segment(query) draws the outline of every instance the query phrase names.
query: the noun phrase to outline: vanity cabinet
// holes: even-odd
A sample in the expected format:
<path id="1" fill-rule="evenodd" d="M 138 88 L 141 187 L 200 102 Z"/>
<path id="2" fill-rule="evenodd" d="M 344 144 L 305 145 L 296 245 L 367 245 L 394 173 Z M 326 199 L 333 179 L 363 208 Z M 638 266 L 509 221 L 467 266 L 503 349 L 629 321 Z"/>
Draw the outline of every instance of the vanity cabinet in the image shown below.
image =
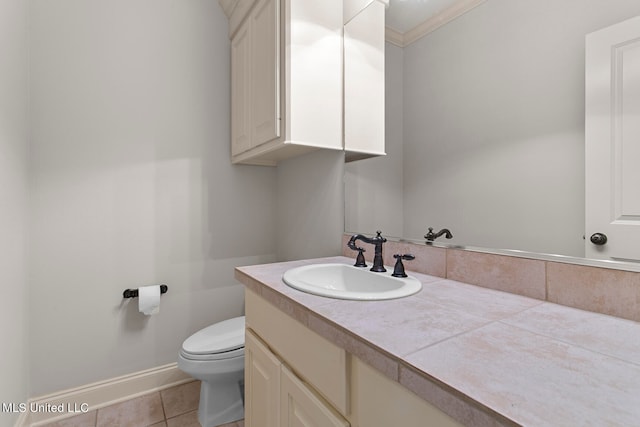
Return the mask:
<path id="1" fill-rule="evenodd" d="M 245 372 L 245 425 L 254 427 L 307 426 L 346 427 L 350 425 L 342 414 L 347 413 L 346 352 L 286 316 L 254 293 L 247 291 L 246 299 Z"/>
<path id="2" fill-rule="evenodd" d="M 271 427 L 294 426 L 307 426 L 348 427 L 350 424 L 320 398 L 277 357 L 270 350 L 256 335 L 248 329 L 246 333 L 245 350 L 245 425 L 250 426 Z"/>
<path id="3" fill-rule="evenodd" d="M 284 313 L 254 292 L 247 290 L 245 294 L 246 317 L 245 364 L 245 426 L 250 427 L 295 426 L 386 427 L 392 425 L 414 426 L 435 425 L 442 427 L 460 427 L 461 425 L 396 382 L 389 379 L 357 358 Z"/>
<path id="4" fill-rule="evenodd" d="M 348 159 L 384 154 L 384 6 L 389 0 L 369 0 L 362 5 L 350 5 L 350 0 L 218 0 L 229 18 L 229 33 L 231 40 L 231 163 L 274 165 L 279 161 L 317 149 L 346 150 Z M 349 13 L 349 21 L 345 22 L 345 13 Z"/>

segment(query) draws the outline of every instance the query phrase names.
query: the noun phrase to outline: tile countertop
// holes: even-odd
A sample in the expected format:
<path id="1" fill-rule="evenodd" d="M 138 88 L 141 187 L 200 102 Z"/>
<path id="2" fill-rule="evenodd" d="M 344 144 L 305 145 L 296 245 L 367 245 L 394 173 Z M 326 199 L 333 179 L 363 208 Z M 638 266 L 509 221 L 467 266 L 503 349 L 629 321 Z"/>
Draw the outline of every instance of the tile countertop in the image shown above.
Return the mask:
<path id="1" fill-rule="evenodd" d="M 369 302 L 331 299 L 304 293 L 287 286 L 281 279 L 285 270 L 302 265 L 333 262 L 354 263 L 344 256 L 242 267 L 236 268 L 236 278 L 264 298 L 311 329 L 360 358 L 390 378 L 399 382 L 465 425 L 480 426 L 498 425 L 547 426 L 640 426 L 640 323 L 562 306 L 520 296 L 408 271 L 423 283 L 423 289 L 415 295 L 400 299 Z"/>

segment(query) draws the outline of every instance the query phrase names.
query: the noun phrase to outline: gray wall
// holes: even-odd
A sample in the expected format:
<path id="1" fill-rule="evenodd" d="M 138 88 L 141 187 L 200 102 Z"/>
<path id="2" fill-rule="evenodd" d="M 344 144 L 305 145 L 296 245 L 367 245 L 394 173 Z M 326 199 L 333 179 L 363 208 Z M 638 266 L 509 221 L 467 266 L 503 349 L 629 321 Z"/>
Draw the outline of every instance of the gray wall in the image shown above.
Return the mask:
<path id="1" fill-rule="evenodd" d="M 344 164 L 344 153 L 340 151 L 320 150 L 279 163 L 277 170 L 277 258 L 281 261 L 341 255 L 341 238 L 344 228 L 344 195 L 343 186 Z"/>
<path id="2" fill-rule="evenodd" d="M 381 230 L 385 236 L 401 237 L 403 232 L 403 71 L 403 49 L 387 43 L 385 47 L 385 144 L 386 156 L 372 158 L 345 164 L 345 231 L 357 232 L 369 235 L 374 234 L 376 230 Z"/>
<path id="3" fill-rule="evenodd" d="M 315 152 L 271 168 L 229 164 L 229 44 L 226 19 L 216 1 L 134 0 L 31 0 L 0 0 L 0 197 L 0 283 L 3 293 L 0 314 L 6 337 L 12 348 L 0 356 L 0 400 L 18 403 L 37 396 L 174 362 L 183 339 L 201 327 L 243 313 L 243 288 L 233 278 L 233 267 L 239 265 L 339 254 L 343 221 L 343 153 Z M 136 300 L 122 301 L 123 289 L 154 283 L 169 284 L 158 315 L 145 318 L 137 312 Z M 2 413 L 0 425 L 12 425 L 16 417 Z"/>
<path id="4" fill-rule="evenodd" d="M 0 0 L 0 284 L 0 321 L 3 344 L 0 353 L 0 403 L 24 403 L 28 395 L 28 307 L 27 262 L 28 175 L 27 58 L 28 37 L 27 32 L 27 2 L 20 0 Z M 0 427 L 12 426 L 17 418 L 15 414 L 0 412 Z"/>
<path id="5" fill-rule="evenodd" d="M 490 0 L 404 49 L 404 236 L 420 238 L 428 226 L 452 228 L 457 242 L 471 245 L 521 249 L 581 256 L 583 252 L 584 216 L 584 36 L 590 32 L 640 14 L 640 3 L 636 0 Z"/>
<path id="6" fill-rule="evenodd" d="M 174 362 L 183 339 L 201 327 L 243 313 L 243 287 L 233 279 L 233 266 L 275 261 L 276 172 L 275 168 L 232 166 L 229 161 L 229 44 L 226 19 L 217 1 L 205 0 L 33 0 L 31 6 L 31 87 L 33 151 L 33 175 L 31 253 L 31 396 L 35 396 Z M 148 318 L 138 314 L 136 300 L 121 301 L 124 288 L 165 282 L 170 290 L 163 298 L 159 314 Z"/>

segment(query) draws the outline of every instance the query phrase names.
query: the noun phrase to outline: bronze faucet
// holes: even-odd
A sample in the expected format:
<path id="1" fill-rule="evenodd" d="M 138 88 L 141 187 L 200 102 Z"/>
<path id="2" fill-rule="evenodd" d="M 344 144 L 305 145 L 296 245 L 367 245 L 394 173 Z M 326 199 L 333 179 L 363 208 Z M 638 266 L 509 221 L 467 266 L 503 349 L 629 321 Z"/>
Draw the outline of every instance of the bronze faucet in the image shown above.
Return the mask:
<path id="1" fill-rule="evenodd" d="M 352 236 L 347 244 L 350 249 L 359 251 L 355 266 L 360 267 L 366 267 L 362 253 L 364 249 L 356 246 L 355 241 L 360 240 L 366 243 L 373 244 L 375 249 L 374 256 L 373 265 L 370 271 L 377 272 L 386 272 L 383 261 L 382 252 L 383 244 L 388 240 L 381 236 L 381 231 L 377 231 L 377 235 L 371 238 L 365 236 L 360 234 L 354 235 Z"/>
<path id="2" fill-rule="evenodd" d="M 451 239 L 453 236 L 449 230 L 445 228 L 436 233 L 433 233 L 433 228 L 429 226 L 428 231 L 428 232 L 424 237 L 428 242 L 432 242 L 436 239 L 444 234 L 446 239 Z"/>

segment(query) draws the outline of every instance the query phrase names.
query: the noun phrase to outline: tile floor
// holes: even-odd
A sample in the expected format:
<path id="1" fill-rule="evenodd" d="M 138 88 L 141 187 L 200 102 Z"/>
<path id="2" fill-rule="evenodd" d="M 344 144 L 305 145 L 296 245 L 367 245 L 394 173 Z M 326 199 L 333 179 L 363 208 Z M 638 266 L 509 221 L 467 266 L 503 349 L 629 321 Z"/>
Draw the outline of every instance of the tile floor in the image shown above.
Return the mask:
<path id="1" fill-rule="evenodd" d="M 126 401 L 63 420 L 47 424 L 42 427 L 201 427 L 197 419 L 197 409 L 199 401 L 200 387 L 200 381 L 194 381 Z M 219 427 L 244 427 L 243 420 L 231 423 Z"/>

